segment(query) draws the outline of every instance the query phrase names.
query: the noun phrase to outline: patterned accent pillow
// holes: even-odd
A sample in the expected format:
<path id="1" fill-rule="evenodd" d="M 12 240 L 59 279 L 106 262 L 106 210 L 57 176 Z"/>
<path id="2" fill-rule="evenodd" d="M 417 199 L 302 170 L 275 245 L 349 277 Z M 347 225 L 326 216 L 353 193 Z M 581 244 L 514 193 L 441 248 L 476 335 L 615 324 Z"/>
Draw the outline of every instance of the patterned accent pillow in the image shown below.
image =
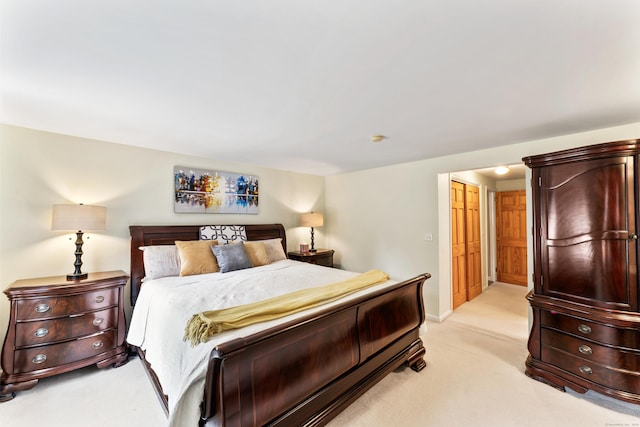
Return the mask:
<path id="1" fill-rule="evenodd" d="M 245 227 L 237 225 L 211 225 L 209 226 L 202 226 L 200 229 L 200 240 L 217 240 L 219 245 L 223 245 L 231 243 L 237 243 L 243 241 L 247 241 Z"/>

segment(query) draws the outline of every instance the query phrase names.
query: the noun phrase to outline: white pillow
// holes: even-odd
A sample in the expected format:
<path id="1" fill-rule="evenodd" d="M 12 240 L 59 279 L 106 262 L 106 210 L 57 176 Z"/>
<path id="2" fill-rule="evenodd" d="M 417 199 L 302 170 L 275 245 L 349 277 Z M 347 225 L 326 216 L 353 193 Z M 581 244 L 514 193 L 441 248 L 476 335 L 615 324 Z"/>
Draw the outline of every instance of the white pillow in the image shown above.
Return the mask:
<path id="1" fill-rule="evenodd" d="M 260 242 L 263 242 L 265 247 L 266 252 L 270 261 L 273 262 L 288 259 L 284 251 L 282 244 L 282 238 L 275 238 L 277 239 L 260 240 Z"/>
<path id="2" fill-rule="evenodd" d="M 145 273 L 144 280 L 154 279 L 171 276 L 179 276 L 181 265 L 178 249 L 175 245 L 157 245 L 155 246 L 142 246 L 138 248 L 143 251 L 143 257 Z"/>

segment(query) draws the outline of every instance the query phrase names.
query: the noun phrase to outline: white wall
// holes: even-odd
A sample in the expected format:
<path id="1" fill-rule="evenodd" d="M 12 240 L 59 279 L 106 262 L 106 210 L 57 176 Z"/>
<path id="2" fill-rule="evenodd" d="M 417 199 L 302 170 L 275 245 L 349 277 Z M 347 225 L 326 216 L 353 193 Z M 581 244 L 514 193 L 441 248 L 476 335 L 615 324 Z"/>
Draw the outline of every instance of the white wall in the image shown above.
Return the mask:
<path id="1" fill-rule="evenodd" d="M 73 203 L 98 204 L 107 207 L 107 226 L 105 231 L 85 234 L 83 272 L 117 270 L 129 271 L 129 225 L 178 224 L 282 223 L 286 228 L 289 250 L 295 249 L 301 240 L 309 240 L 309 228 L 298 228 L 298 212 L 325 211 L 325 178 L 232 163 L 79 138 L 0 124 L 0 283 L 2 290 L 16 279 L 69 274 L 73 272 L 75 235 L 51 231 L 51 208 L 54 203 Z M 254 174 L 260 178 L 260 213 L 256 215 L 205 214 L 174 214 L 173 209 L 173 169 L 175 165 Z M 3 294 L 0 298 L 0 339 L 4 339 L 8 320 L 9 302 Z M 326 246 L 325 236 L 329 226 L 317 229 L 316 240 L 318 246 Z M 126 293 L 128 305 L 129 290 L 127 286 Z"/>
<path id="2" fill-rule="evenodd" d="M 545 139 L 380 168 L 326 177 L 326 222 L 330 230 L 328 245 L 336 250 L 336 260 L 346 269 L 360 271 L 377 268 L 387 271 L 395 279 L 405 279 L 424 272 L 432 273 L 432 278 L 426 283 L 424 292 L 426 311 L 431 319 L 444 319 L 451 311 L 450 287 L 449 174 L 453 171 L 480 169 L 497 165 L 519 163 L 524 156 L 539 154 L 568 148 L 618 140 L 639 138 L 640 134 L 640 122 L 628 125 Z M 433 233 L 434 241 L 424 241 L 425 232 Z"/>

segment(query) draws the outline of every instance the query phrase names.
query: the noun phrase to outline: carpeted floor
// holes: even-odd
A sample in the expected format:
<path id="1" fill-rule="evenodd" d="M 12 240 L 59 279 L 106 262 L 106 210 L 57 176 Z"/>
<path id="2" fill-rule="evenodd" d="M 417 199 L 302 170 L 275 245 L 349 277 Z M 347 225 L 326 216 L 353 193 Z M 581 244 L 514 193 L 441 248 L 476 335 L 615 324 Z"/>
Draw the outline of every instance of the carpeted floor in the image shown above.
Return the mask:
<path id="1" fill-rule="evenodd" d="M 570 392 L 564 393 L 524 376 L 524 364 L 528 353 L 526 347 L 528 336 L 528 306 L 525 287 L 500 283 L 494 283 L 482 294 L 472 301 L 465 303 L 442 323 L 429 323 L 427 333 L 422 337 L 425 343 L 427 367 L 418 374 L 407 368 L 388 376 L 335 419 L 331 426 L 415 426 L 560 427 L 589 427 L 640 426 L 640 406 L 618 401 L 592 392 L 582 395 Z"/>
<path id="2" fill-rule="evenodd" d="M 418 426 L 559 427 L 587 427 L 640 426 L 640 406 L 626 403 L 591 392 L 582 395 L 570 392 L 564 393 L 526 377 L 523 372 L 527 351 L 527 305 L 524 287 L 495 283 L 482 295 L 460 307 L 444 323 L 429 323 L 424 337 L 427 366 L 420 374 L 404 368 L 389 375 L 331 422 L 330 427 Z M 19 393 L 12 401 L 0 404 L 0 427 L 20 426 L 75 427 L 127 426 L 150 427 L 162 426 L 165 421 L 164 414 L 139 360 L 134 358 L 122 368 L 99 370 L 91 367 L 44 380 L 32 390 Z"/>

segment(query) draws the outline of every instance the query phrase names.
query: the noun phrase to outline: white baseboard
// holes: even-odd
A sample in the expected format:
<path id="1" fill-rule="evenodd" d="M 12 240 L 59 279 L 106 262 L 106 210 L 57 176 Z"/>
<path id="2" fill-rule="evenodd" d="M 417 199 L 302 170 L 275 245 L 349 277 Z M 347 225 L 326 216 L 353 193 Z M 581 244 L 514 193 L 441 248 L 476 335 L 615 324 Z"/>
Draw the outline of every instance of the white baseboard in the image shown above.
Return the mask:
<path id="1" fill-rule="evenodd" d="M 450 316 L 453 312 L 454 311 L 450 310 L 440 316 L 430 315 L 432 314 L 426 314 L 426 320 L 433 321 L 433 322 L 442 323 L 446 318 Z"/>

